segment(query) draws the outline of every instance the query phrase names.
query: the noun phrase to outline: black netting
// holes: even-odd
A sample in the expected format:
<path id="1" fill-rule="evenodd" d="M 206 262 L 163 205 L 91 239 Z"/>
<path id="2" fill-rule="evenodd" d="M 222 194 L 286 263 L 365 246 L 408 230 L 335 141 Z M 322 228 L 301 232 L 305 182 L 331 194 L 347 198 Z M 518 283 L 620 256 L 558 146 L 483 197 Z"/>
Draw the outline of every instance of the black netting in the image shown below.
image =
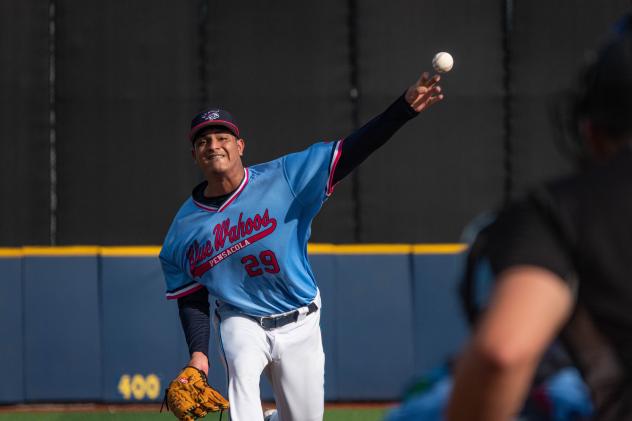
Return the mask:
<path id="1" fill-rule="evenodd" d="M 173 3 L 147 0 L 130 2 L 109 2 L 90 0 L 80 2 L 58 1 L 57 115 L 59 194 L 59 242 L 90 244 L 157 244 L 161 242 L 172 217 L 186 196 L 196 178 L 186 139 L 188 120 L 197 107 L 198 76 L 196 59 L 197 19 L 198 5 L 194 2 L 179 2 L 176 8 Z"/>
<path id="2" fill-rule="evenodd" d="M 458 241 L 463 225 L 479 212 L 497 204 L 502 193 L 502 8 L 498 1 L 454 1 L 372 3 L 359 2 L 360 58 L 359 62 L 361 115 L 366 119 L 387 105 L 419 76 L 418 71 L 431 70 L 431 60 L 437 51 L 450 51 L 455 59 L 454 70 L 443 77 L 446 100 L 412 121 L 383 149 L 370 158 L 360 170 L 362 198 L 363 242 L 433 242 Z"/>
<path id="3" fill-rule="evenodd" d="M 25 244 L 49 244 L 50 179 L 49 174 L 49 98 L 48 92 L 49 68 L 49 11 L 47 2 L 0 2 L 0 113 L 0 246 L 13 246 Z"/>
<path id="4" fill-rule="evenodd" d="M 553 2 L 537 1 L 515 2 L 513 32 L 511 36 L 512 107 L 512 154 L 514 185 L 514 195 L 519 195 L 538 181 L 565 173 L 572 168 L 572 162 L 564 152 L 564 146 L 570 139 L 562 138 L 556 116 L 563 112 L 566 94 L 576 81 L 578 70 L 588 56 L 607 35 L 615 21 L 631 8 L 628 0 L 592 1 L 579 3 L 567 0 Z"/>
<path id="5" fill-rule="evenodd" d="M 191 161 L 186 135 L 190 116 L 204 107 L 217 104 L 235 113 L 246 141 L 246 163 L 255 164 L 304 147 L 315 141 L 339 139 L 389 105 L 429 65 L 434 52 L 449 50 L 457 60 L 454 70 L 443 78 L 447 100 L 408 124 L 385 147 L 367 160 L 355 175 L 342 182 L 315 222 L 313 241 L 350 242 L 458 242 L 462 227 L 479 212 L 499 205 L 506 193 L 516 195 L 535 181 L 567 170 L 570 166 L 553 144 L 557 132 L 550 117 L 557 100 L 572 81 L 586 49 L 596 44 L 613 21 L 629 8 L 628 1 L 592 1 L 579 7 L 567 0 L 560 3 L 444 0 L 384 3 L 371 1 L 269 2 L 192 0 L 179 3 L 143 0 L 129 3 L 55 0 L 55 92 L 58 192 L 57 239 L 60 244 L 159 244 L 175 212 L 201 176 Z M 2 121 L 0 190 L 2 194 L 0 246 L 50 242 L 49 73 L 49 5 L 12 2 L 0 6 Z M 514 14 L 508 34 L 504 13 L 509 2 Z M 351 87 L 358 86 L 360 95 L 354 99 Z"/>

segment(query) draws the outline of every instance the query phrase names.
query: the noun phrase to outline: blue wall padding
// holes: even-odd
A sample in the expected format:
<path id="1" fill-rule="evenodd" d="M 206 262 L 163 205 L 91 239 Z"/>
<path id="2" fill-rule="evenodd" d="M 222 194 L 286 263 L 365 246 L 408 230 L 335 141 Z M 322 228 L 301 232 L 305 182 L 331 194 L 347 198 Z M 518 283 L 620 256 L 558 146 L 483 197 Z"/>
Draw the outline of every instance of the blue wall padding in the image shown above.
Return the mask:
<path id="1" fill-rule="evenodd" d="M 25 354 L 24 362 L 25 400 L 32 401 L 97 400 L 101 398 L 101 348 L 97 256 L 81 257 L 25 257 L 23 261 Z"/>
<path id="2" fill-rule="evenodd" d="M 152 400 L 162 399 L 162 392 L 169 382 L 188 361 L 188 354 L 177 311 L 177 302 L 166 300 L 160 265 L 157 258 L 128 257 L 116 258 L 104 257 L 101 261 L 101 266 L 103 378 L 103 399 L 107 401 L 136 401 L 150 400 L 147 394 L 138 394 L 136 400 L 133 396 L 121 394 L 118 389 L 122 376 L 140 375 L 145 378 L 152 374 L 160 378 L 160 396 Z"/>
<path id="3" fill-rule="evenodd" d="M 336 281 L 335 305 L 337 309 L 336 331 L 327 333 L 336 335 L 337 362 L 339 399 L 345 400 L 366 399 L 395 399 L 401 396 L 403 383 L 411 374 L 413 367 L 413 342 L 411 334 L 413 330 L 413 303 L 410 291 L 411 286 L 410 257 L 406 255 L 336 255 L 335 259 Z"/>
<path id="4" fill-rule="evenodd" d="M 0 403 L 51 401 L 159 402 L 168 383 L 188 361 L 188 352 L 177 313 L 177 302 L 165 300 L 163 277 L 158 259 L 154 257 L 39 257 L 27 256 L 20 258 L 0 259 L 0 374 L 12 379 L 11 387 L 0 386 Z M 325 354 L 325 396 L 328 401 L 400 399 L 404 389 L 415 377 L 456 354 L 468 333 L 457 293 L 463 261 L 463 255 L 333 255 L 317 254 L 310 257 L 322 298 L 321 324 Z M 209 382 L 226 394 L 227 379 L 216 333 L 212 327 Z M 149 388 L 139 396 L 127 395 L 118 387 L 125 376 L 158 377 L 160 392 L 149 396 Z M 274 398 L 266 380 L 261 382 L 264 401 Z"/>
<path id="5" fill-rule="evenodd" d="M 413 255 L 413 276 L 415 280 L 413 287 L 413 297 L 415 302 L 414 321 L 415 356 L 415 373 L 422 373 L 454 356 L 461 346 L 468 333 L 467 327 L 458 292 L 464 261 L 463 255 L 448 254 L 444 255 Z"/>
<path id="6" fill-rule="evenodd" d="M 23 363 L 23 355 L 24 351 L 22 310 L 23 290 L 21 273 L 22 263 L 21 258 L 0 258 L 0 371 L 2 378 L 11 380 L 0 382 L 0 403 L 20 402 L 24 400 Z"/>
<path id="7" fill-rule="evenodd" d="M 322 303 L 321 322 L 321 329 L 323 340 L 323 346 L 325 354 L 325 398 L 328 400 L 337 400 L 339 395 L 338 374 L 338 368 L 337 349 L 338 345 L 337 336 L 335 335 L 336 327 L 339 322 L 337 315 L 338 313 L 338 303 L 337 296 L 338 280 L 336 276 L 335 263 L 335 257 L 331 255 L 314 255 L 309 258 L 320 290 Z"/>

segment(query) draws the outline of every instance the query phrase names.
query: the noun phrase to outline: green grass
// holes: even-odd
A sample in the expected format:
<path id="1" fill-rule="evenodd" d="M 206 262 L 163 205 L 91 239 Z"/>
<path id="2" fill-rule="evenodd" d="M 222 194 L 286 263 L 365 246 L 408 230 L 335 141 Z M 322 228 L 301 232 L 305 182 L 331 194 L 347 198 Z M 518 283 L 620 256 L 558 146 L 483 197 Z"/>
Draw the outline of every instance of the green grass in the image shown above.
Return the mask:
<path id="1" fill-rule="evenodd" d="M 34 412 L 30 413 L 22 412 L 14 413 L 0 413 L 0 421 L 101 421 L 105 420 L 110 421 L 136 421 L 175 420 L 174 414 L 168 413 L 142 412 L 121 412 L 117 413 L 99 412 Z M 325 413 L 324 421 L 381 421 L 387 410 L 383 409 L 328 409 Z M 219 414 L 210 414 L 202 420 L 207 421 L 219 421 Z M 222 421 L 228 421 L 227 413 L 223 415 Z"/>
<path id="2" fill-rule="evenodd" d="M 325 412 L 324 421 L 382 421 L 387 411 L 386 409 L 330 409 Z"/>

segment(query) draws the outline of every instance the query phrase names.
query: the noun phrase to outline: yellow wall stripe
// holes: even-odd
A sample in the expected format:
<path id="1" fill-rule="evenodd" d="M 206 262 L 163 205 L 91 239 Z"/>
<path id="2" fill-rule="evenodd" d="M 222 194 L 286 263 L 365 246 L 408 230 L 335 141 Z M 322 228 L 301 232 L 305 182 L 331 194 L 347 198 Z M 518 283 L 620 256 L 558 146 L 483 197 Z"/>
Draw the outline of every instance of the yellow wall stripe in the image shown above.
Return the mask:
<path id="1" fill-rule="evenodd" d="M 22 248 L 23 254 L 25 256 L 76 256 L 97 255 L 99 250 L 99 246 L 58 246 L 54 247 L 34 246 L 27 246 Z"/>
<path id="2" fill-rule="evenodd" d="M 0 258 L 11 258 L 27 256 L 89 256 L 122 257 L 157 257 L 160 251 L 161 246 L 60 246 L 56 247 L 34 246 L 26 246 L 21 248 L 0 248 Z M 309 243 L 308 248 L 308 254 L 326 254 L 349 255 L 376 254 L 457 254 L 465 250 L 466 245 L 457 243 L 451 244 L 343 244 Z"/>
<path id="3" fill-rule="evenodd" d="M 454 254 L 463 252 L 467 248 L 467 244 L 454 243 L 456 244 L 416 244 L 412 246 L 414 254 Z"/>
<path id="4" fill-rule="evenodd" d="M 408 254 L 412 252 L 412 245 L 408 244 L 321 244 L 318 243 L 314 244 L 308 244 L 308 254 L 342 254 L 346 255 L 361 254 Z"/>
<path id="5" fill-rule="evenodd" d="M 22 248 L 0 248 L 0 258 L 20 257 L 24 254 Z"/>
<path id="6" fill-rule="evenodd" d="M 100 255 L 110 257 L 132 257 L 136 256 L 143 257 L 157 257 L 161 249 L 161 246 L 109 246 L 105 247 L 100 247 Z"/>

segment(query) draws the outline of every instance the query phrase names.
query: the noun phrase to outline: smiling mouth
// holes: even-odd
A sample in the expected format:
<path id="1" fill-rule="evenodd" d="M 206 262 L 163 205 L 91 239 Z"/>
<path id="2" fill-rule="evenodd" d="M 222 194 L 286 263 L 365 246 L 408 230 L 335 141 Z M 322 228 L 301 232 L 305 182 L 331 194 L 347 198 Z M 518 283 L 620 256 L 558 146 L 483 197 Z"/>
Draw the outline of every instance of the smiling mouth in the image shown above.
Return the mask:
<path id="1" fill-rule="evenodd" d="M 208 160 L 212 160 L 221 158 L 226 157 L 222 154 L 212 154 L 205 157 Z"/>

